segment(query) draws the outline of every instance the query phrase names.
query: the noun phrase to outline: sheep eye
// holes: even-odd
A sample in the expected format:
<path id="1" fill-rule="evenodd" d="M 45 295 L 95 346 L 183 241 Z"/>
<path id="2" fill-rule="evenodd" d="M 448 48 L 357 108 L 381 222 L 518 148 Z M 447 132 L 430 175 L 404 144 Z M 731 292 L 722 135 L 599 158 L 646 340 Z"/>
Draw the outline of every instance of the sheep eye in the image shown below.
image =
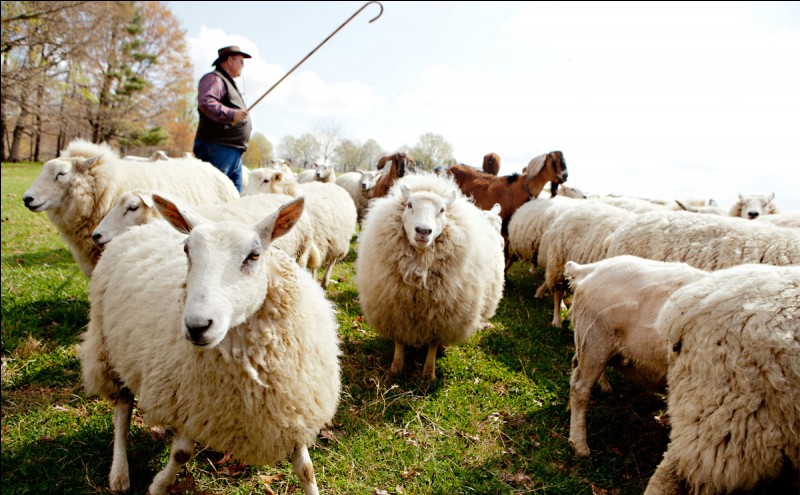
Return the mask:
<path id="1" fill-rule="evenodd" d="M 136 205 L 132 205 L 127 207 L 126 211 L 129 212 L 133 212 L 138 210 L 139 209 L 139 205 L 137 203 Z"/>
<path id="2" fill-rule="evenodd" d="M 445 213 L 445 209 L 443 206 L 440 210 L 440 214 L 444 214 Z"/>
<path id="3" fill-rule="evenodd" d="M 407 204 L 406 202 L 406 207 L 407 209 L 411 209 L 412 207 L 412 205 L 409 201 Z"/>
<path id="4" fill-rule="evenodd" d="M 55 176 L 54 181 L 58 181 L 58 180 L 61 176 L 65 176 L 67 174 L 64 172 L 57 172 Z"/>
<path id="5" fill-rule="evenodd" d="M 185 241 L 183 245 L 183 250 L 186 255 L 188 256 L 189 254 L 189 248 L 187 243 Z"/>
<path id="6" fill-rule="evenodd" d="M 250 252 L 245 261 L 246 263 L 253 262 L 258 260 L 260 256 L 260 252 L 254 250 Z"/>

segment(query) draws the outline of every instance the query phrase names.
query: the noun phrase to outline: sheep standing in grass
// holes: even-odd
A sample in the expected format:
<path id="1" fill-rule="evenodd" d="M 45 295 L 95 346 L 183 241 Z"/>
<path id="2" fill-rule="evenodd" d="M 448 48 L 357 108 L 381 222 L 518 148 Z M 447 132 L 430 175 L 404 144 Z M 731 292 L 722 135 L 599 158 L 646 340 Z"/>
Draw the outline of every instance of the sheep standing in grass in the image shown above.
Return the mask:
<path id="1" fill-rule="evenodd" d="M 102 220 L 94 231 L 92 238 L 101 247 L 134 226 L 141 225 L 162 219 L 155 206 L 151 192 L 142 190 L 136 190 L 123 193 L 109 212 Z M 196 211 L 208 219 L 217 221 L 230 220 L 245 222 L 253 222 L 261 219 L 262 212 L 277 208 L 291 200 L 289 196 L 278 194 L 261 194 L 244 196 L 225 203 L 212 205 L 199 205 L 195 207 Z M 313 225 L 309 216 L 305 210 L 293 228 L 286 234 L 273 242 L 274 246 L 289 254 L 303 268 L 320 265 L 319 254 L 313 241 Z"/>
<path id="2" fill-rule="evenodd" d="M 140 188 L 158 190 L 179 197 L 189 204 L 220 203 L 240 197 L 237 189 L 227 177 L 212 165 L 194 158 L 173 159 L 169 163 L 128 161 L 120 159 L 118 154 L 106 145 L 93 144 L 83 140 L 78 140 L 71 142 L 60 157 L 46 162 L 40 174 L 23 196 L 24 205 L 32 212 L 45 212 L 58 230 L 84 274 L 89 278 L 101 254 L 101 249 L 92 239 L 93 231 L 124 191 Z"/>
<path id="3" fill-rule="evenodd" d="M 775 214 L 780 212 L 779 208 L 773 203 L 774 193 L 766 194 L 745 194 L 739 193 L 737 201 L 733 204 L 728 212 L 730 216 L 743 218 L 751 220 L 763 215 Z"/>
<path id="4" fill-rule="evenodd" d="M 630 256 L 619 256 L 587 264 L 578 264 L 570 260 L 563 271 L 575 292 L 569 314 L 574 330 L 575 354 L 572 360 L 569 407 L 571 413 L 569 442 L 577 456 L 588 456 L 590 451 L 587 443 L 586 418 L 591 391 L 596 382 L 605 391 L 611 390 L 605 376 L 606 366 L 614 365 L 630 379 L 648 389 L 659 391 L 665 389 L 668 360 L 667 341 L 657 333 L 654 326 L 658 314 L 668 297 L 679 288 L 700 279 L 708 273 L 683 263 L 667 263 Z"/>
<path id="5" fill-rule="evenodd" d="M 333 166 L 325 164 L 321 164 L 313 163 L 313 170 L 307 170 L 300 173 L 297 177 L 297 183 L 306 183 L 315 181 L 329 183 L 334 183 L 336 179 L 336 175 Z"/>
<path id="6" fill-rule="evenodd" d="M 293 197 L 306 196 L 306 209 L 312 221 L 314 244 L 319 254 L 320 265 L 309 263 L 309 268 L 315 269 L 320 266 L 324 269 L 319 281 L 325 289 L 329 285 L 334 265 L 346 256 L 350 248 L 350 242 L 356 230 L 357 220 L 357 211 L 351 198 L 345 190 L 334 183 L 314 182 L 299 184 L 294 176 L 290 176 L 279 170 L 262 169 L 257 180 L 252 180 L 247 189 L 242 191 L 245 195 L 262 193 L 283 194 Z"/>
<path id="7" fill-rule="evenodd" d="M 394 340 L 395 347 L 391 373 L 400 373 L 404 365 L 404 347 L 428 345 L 428 352 L 423 371 L 425 378 L 435 379 L 435 357 L 439 347 L 462 343 L 493 316 L 503 293 L 503 241 L 494 221 L 488 221 L 486 215 L 462 194 L 452 178 L 420 173 L 406 176 L 398 180 L 385 197 L 374 199 L 367 213 L 359 238 L 359 246 L 356 264 L 356 281 L 361 305 L 366 321 L 381 335 Z"/>
<path id="8" fill-rule="evenodd" d="M 289 456 L 306 494 L 318 494 L 313 467 L 306 447 L 313 444 L 319 431 L 334 417 L 340 394 L 339 348 L 335 310 L 310 275 L 270 243 L 290 230 L 303 213 L 303 198 L 295 199 L 254 225 L 228 222 L 213 223 L 156 195 L 153 200 L 168 222 L 156 222 L 132 228 L 109 244 L 98 264 L 90 284 L 90 322 L 79 349 L 84 384 L 88 392 L 102 395 L 114 403 L 114 451 L 109 483 L 112 492 L 129 490 L 126 438 L 135 396 L 148 424 L 170 427 L 175 435 L 167 466 L 156 475 L 148 490 L 151 495 L 166 494 L 179 469 L 193 456 L 194 440 L 218 451 L 232 450 L 240 460 L 252 464 L 272 464 Z"/>
<path id="9" fill-rule="evenodd" d="M 582 264 L 595 262 L 607 258 L 607 247 L 603 241 L 620 226 L 637 216 L 630 211 L 610 205 L 584 200 L 576 200 L 577 202 L 557 215 L 540 239 L 538 264 L 545 267 L 545 279 L 536 292 L 535 297 L 542 297 L 547 290 L 553 294 L 553 318 L 550 325 L 561 328 L 561 306 L 567 291 L 564 269 L 565 264 L 570 260 Z"/>
<path id="10" fill-rule="evenodd" d="M 364 213 L 368 205 L 371 198 L 371 193 L 381 173 L 375 171 L 359 170 L 356 172 L 349 172 L 339 175 L 336 179 L 335 183 L 346 190 L 351 196 L 356 207 L 359 221 L 363 220 Z"/>
<path id="11" fill-rule="evenodd" d="M 712 273 L 674 292 L 664 305 L 655 323 L 656 331 L 666 339 L 670 348 L 668 377 L 668 412 L 671 426 L 670 441 L 663 459 L 648 484 L 645 495 L 681 494 L 685 485 L 690 493 L 704 495 L 731 493 L 738 490 L 752 490 L 761 483 L 779 477 L 783 468 L 794 472 L 795 484 L 800 466 L 800 267 L 777 267 L 765 265 L 742 265 Z"/>
<path id="12" fill-rule="evenodd" d="M 626 254 L 662 261 L 685 262 L 697 268 L 708 270 L 716 270 L 746 263 L 760 263 L 780 266 L 800 264 L 800 234 L 797 230 L 777 227 L 768 223 L 745 221 L 739 218 L 716 215 L 701 215 L 689 212 L 664 210 L 660 212 L 643 213 L 618 228 L 608 239 L 608 257 Z"/>

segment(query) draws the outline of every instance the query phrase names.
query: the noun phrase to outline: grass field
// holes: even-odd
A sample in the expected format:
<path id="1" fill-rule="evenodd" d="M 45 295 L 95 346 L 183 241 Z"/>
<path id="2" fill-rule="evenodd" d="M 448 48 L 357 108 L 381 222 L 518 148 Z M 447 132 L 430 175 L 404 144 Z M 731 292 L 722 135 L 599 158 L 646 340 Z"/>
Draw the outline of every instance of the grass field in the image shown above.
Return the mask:
<path id="1" fill-rule="evenodd" d="M 437 359 L 437 380 L 427 383 L 420 379 L 425 349 L 407 353 L 406 373 L 398 378 L 388 375 L 394 345 L 376 335 L 361 317 L 354 277 L 356 237 L 349 256 L 336 267 L 328 296 L 337 305 L 343 354 L 342 397 L 332 425 L 321 433 L 310 452 L 322 494 L 641 494 L 668 444 L 668 427 L 656 419 L 666 410 L 664 398 L 646 393 L 613 372 L 608 375 L 614 391 L 609 394 L 594 393 L 587 420 L 590 458 L 575 458 L 568 443 L 569 419 L 567 408 L 573 341 L 570 328 L 550 328 L 551 303 L 532 297 L 542 274 L 531 275 L 526 264 L 516 263 L 508 274 L 504 297 L 490 328 L 476 334 L 462 346 L 445 349 Z M 88 283 L 44 213 L 34 214 L 23 207 L 22 195 L 40 171 L 40 164 L 2 164 L 2 494 L 79 494 L 106 493 L 112 448 L 111 405 L 82 391 L 76 345 L 88 319 Z M 244 465 L 198 445 L 197 454 L 180 474 L 175 490 L 190 494 L 302 493 L 288 461 L 272 467 Z M 160 431 L 148 428 L 136 411 L 128 442 L 133 494 L 145 493 L 153 476 L 166 462 L 169 442 Z"/>

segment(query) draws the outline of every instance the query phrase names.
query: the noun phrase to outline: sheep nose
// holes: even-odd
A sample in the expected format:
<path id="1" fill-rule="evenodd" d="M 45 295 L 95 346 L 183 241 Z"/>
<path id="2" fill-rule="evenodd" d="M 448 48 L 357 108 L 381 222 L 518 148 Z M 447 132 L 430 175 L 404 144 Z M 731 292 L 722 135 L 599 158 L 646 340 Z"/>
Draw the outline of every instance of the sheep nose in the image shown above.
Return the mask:
<path id="1" fill-rule="evenodd" d="M 95 243 L 99 243 L 99 241 L 101 238 L 101 234 L 97 233 L 94 233 L 92 236 L 92 238 Z"/>
<path id="2" fill-rule="evenodd" d="M 205 324 L 195 325 L 191 325 L 186 322 L 186 327 L 189 334 L 189 337 L 192 342 L 197 345 L 206 345 L 202 342 L 204 333 L 212 326 L 213 320 L 205 320 Z"/>
<path id="3" fill-rule="evenodd" d="M 415 227 L 415 232 L 418 234 L 426 236 L 431 234 L 432 232 L 432 228 Z"/>
<path id="4" fill-rule="evenodd" d="M 748 217 L 751 219 L 753 219 L 759 216 L 759 213 L 755 211 L 750 211 L 752 212 L 748 212 Z"/>
<path id="5" fill-rule="evenodd" d="M 27 207 L 31 206 L 30 205 L 30 203 L 32 203 L 34 199 L 32 196 L 24 196 L 23 199 L 24 205 Z"/>

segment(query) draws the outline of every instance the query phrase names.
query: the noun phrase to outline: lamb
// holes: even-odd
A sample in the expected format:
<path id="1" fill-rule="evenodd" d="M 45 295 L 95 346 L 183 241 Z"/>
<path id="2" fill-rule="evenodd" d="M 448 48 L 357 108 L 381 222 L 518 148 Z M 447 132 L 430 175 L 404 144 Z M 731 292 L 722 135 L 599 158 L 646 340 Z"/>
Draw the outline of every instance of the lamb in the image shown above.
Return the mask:
<path id="1" fill-rule="evenodd" d="M 253 181 L 253 187 L 249 187 L 243 194 L 271 193 L 284 194 L 293 197 L 304 195 L 306 199 L 306 208 L 313 224 L 313 243 L 319 253 L 320 264 L 309 263 L 309 268 L 315 269 L 320 266 L 324 269 L 319 281 L 325 289 L 329 285 L 333 269 L 336 263 L 348 254 L 350 247 L 350 242 L 356 230 L 357 220 L 357 211 L 351 198 L 345 190 L 334 183 L 313 182 L 298 184 L 294 176 L 289 176 L 278 170 L 264 169 L 258 174 L 264 178 L 259 182 Z"/>
<path id="2" fill-rule="evenodd" d="M 557 195 L 571 198 L 580 199 L 587 199 L 588 196 L 581 190 L 577 188 L 561 184 L 557 191 Z M 537 196 L 537 198 L 544 198 L 552 196 L 550 192 L 554 185 L 551 182 L 550 187 L 545 186 L 542 190 Z"/>
<path id="3" fill-rule="evenodd" d="M 574 293 L 569 315 L 574 329 L 575 354 L 572 360 L 569 407 L 571 415 L 569 441 L 576 455 L 587 456 L 591 453 L 587 443 L 586 414 L 592 387 L 598 382 L 604 391 L 610 391 L 610 386 L 605 378 L 605 367 L 613 365 L 642 387 L 655 391 L 664 391 L 666 384 L 668 357 L 667 341 L 655 331 L 654 324 L 659 311 L 669 296 L 677 289 L 702 278 L 708 273 L 684 263 L 667 263 L 624 255 L 581 265 L 572 261 L 567 262 L 564 272 Z"/>
<path id="4" fill-rule="evenodd" d="M 91 237 L 102 249 L 109 242 L 132 227 L 162 219 L 156 208 L 150 191 L 135 190 L 123 193 L 109 212 L 98 225 Z M 227 220 L 248 221 L 256 221 L 261 219 L 262 212 L 275 208 L 290 201 L 291 197 L 279 194 L 273 195 L 256 195 L 244 196 L 222 204 L 196 206 L 196 211 L 205 217 L 217 221 Z M 309 216 L 305 210 L 291 231 L 273 242 L 274 246 L 289 254 L 303 269 L 310 264 L 317 267 L 320 263 L 318 251 L 313 242 L 313 226 Z"/>
<path id="5" fill-rule="evenodd" d="M 485 324 L 495 313 L 503 292 L 503 240 L 497 229 L 481 210 L 462 194 L 452 178 L 421 172 L 400 178 L 385 197 L 374 199 L 368 211 L 360 234 L 355 278 L 362 310 L 366 320 L 381 336 L 395 340 L 394 355 L 390 371 L 394 374 L 402 373 L 405 346 L 429 346 L 422 374 L 427 379 L 435 379 L 435 358 L 439 346 L 459 345 Z"/>
<path id="6" fill-rule="evenodd" d="M 352 198 L 357 210 L 359 222 L 363 219 L 364 213 L 368 205 L 371 198 L 371 192 L 380 176 L 380 172 L 363 170 L 360 169 L 356 172 L 349 172 L 339 175 L 336 179 L 335 183 L 346 190 Z"/>
<path id="7" fill-rule="evenodd" d="M 668 412 L 671 424 L 670 441 L 662 460 L 649 482 L 644 495 L 680 494 L 684 488 L 697 495 L 723 494 L 755 489 L 785 473 L 792 473 L 793 493 L 797 493 L 798 470 L 800 466 L 800 267 L 779 267 L 757 264 L 747 264 L 715 272 L 674 292 L 664 305 L 655 322 L 655 330 L 666 339 L 670 348 L 668 376 Z M 784 488 L 774 493 L 791 493 Z"/>
<path id="8" fill-rule="evenodd" d="M 114 403 L 114 447 L 109 483 L 112 492 L 129 490 L 126 438 L 135 396 L 148 424 L 168 427 L 175 432 L 168 464 L 155 477 L 149 488 L 150 495 L 166 494 L 179 469 L 192 457 L 195 441 L 220 451 L 232 450 L 240 460 L 252 464 L 272 464 L 289 456 L 306 494 L 318 494 L 313 466 L 307 450 L 320 430 L 333 419 L 341 392 L 336 312 L 320 287 L 282 251 L 272 248 L 270 243 L 290 230 L 303 212 L 303 198 L 293 200 L 253 225 L 230 222 L 214 223 L 157 195 L 153 199 L 167 222 L 156 222 L 132 228 L 107 246 L 90 283 L 90 321 L 79 348 L 83 381 L 87 392 L 100 395 Z"/>
<path id="9" fill-rule="evenodd" d="M 675 209 L 688 211 L 696 213 L 700 213 L 720 215 L 725 215 L 728 213 L 719 206 L 715 200 L 710 199 L 707 204 L 699 205 L 695 205 L 686 201 L 675 200 L 676 205 Z"/>
<path id="10" fill-rule="evenodd" d="M 729 216 L 745 218 L 751 220 L 763 215 L 779 213 L 780 209 L 773 203 L 774 193 L 766 194 L 745 194 L 739 193 L 737 201 L 732 205 L 729 211 Z"/>
<path id="11" fill-rule="evenodd" d="M 537 290 L 536 297 L 542 297 L 545 291 L 549 290 L 553 295 L 553 318 L 550 325 L 561 328 L 561 305 L 567 290 L 564 269 L 565 264 L 570 260 L 582 264 L 595 262 L 606 258 L 605 239 L 621 225 L 633 219 L 637 215 L 620 207 L 584 200 L 576 200 L 577 202 L 557 215 L 548 229 L 543 233 L 540 242 L 538 264 L 545 267 L 545 280 Z"/>
<path id="12" fill-rule="evenodd" d="M 167 167 L 163 164 L 127 161 L 120 159 L 118 154 L 106 144 L 94 144 L 84 140 L 74 140 L 59 157 L 45 163 L 40 174 L 23 196 L 24 205 L 32 212 L 45 212 L 50 220 L 57 228 L 83 273 L 89 278 L 101 254 L 101 248 L 91 240 L 94 229 L 124 191 L 138 188 L 158 190 L 180 197 L 189 204 L 220 203 L 237 198 L 239 194 L 230 179 L 212 165 L 194 158 L 172 159 Z"/>
<path id="13" fill-rule="evenodd" d="M 687 212 L 665 210 L 641 214 L 617 229 L 608 239 L 608 257 L 624 254 L 628 254 L 656 260 L 685 262 L 697 268 L 711 271 L 747 263 L 759 263 L 779 266 L 800 264 L 800 233 L 794 229 L 776 227 L 767 223 L 742 221 L 742 219 L 716 215 L 700 215 Z"/>

